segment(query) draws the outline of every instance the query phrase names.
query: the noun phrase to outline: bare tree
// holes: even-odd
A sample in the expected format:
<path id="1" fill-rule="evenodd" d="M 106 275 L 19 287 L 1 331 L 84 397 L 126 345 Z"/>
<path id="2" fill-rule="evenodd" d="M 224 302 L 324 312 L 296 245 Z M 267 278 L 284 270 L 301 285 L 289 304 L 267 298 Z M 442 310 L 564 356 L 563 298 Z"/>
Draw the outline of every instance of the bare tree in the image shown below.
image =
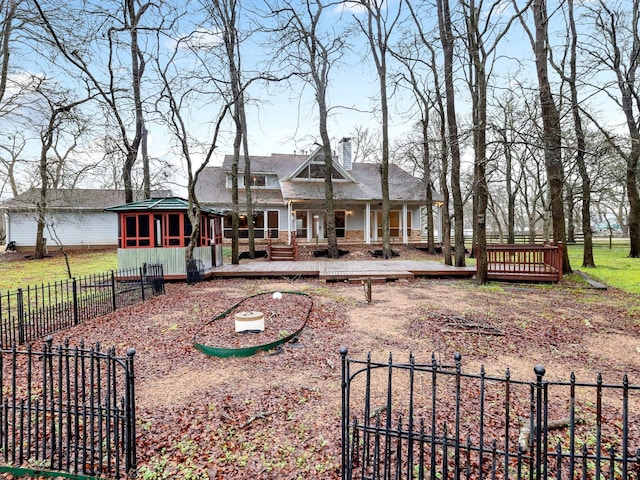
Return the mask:
<path id="1" fill-rule="evenodd" d="M 429 253 L 435 254 L 434 218 L 433 213 L 434 204 L 433 199 L 432 159 L 433 155 L 430 145 L 431 117 L 431 111 L 439 107 L 435 98 L 441 96 L 438 85 L 438 74 L 436 60 L 437 56 L 433 44 L 435 40 L 430 38 L 428 33 L 424 31 L 422 23 L 422 16 L 416 5 L 406 3 L 413 22 L 409 28 L 410 32 L 413 27 L 417 30 L 415 35 L 409 35 L 410 40 L 393 53 L 405 69 L 400 76 L 409 86 L 416 101 L 415 107 L 418 112 L 421 138 L 418 147 L 421 154 L 421 166 L 425 188 L 425 203 L 427 226 L 427 247 Z"/>
<path id="2" fill-rule="evenodd" d="M 353 149 L 352 156 L 353 163 L 362 162 L 375 162 L 379 160 L 381 149 L 380 140 L 378 135 L 371 131 L 370 127 L 363 125 L 355 125 L 348 135 L 352 140 Z"/>
<path id="3" fill-rule="evenodd" d="M 190 35 L 173 37 L 174 49 L 165 56 L 161 50 L 163 37 L 158 36 L 156 60 L 156 68 L 162 83 L 162 92 L 156 108 L 169 128 L 180 153 L 186 164 L 188 204 L 188 216 L 192 227 L 189 244 L 185 250 L 185 262 L 193 260 L 193 252 L 200 236 L 200 228 L 201 206 L 196 194 L 196 185 L 200 174 L 210 162 L 217 147 L 222 125 L 233 104 L 226 94 L 226 81 L 214 74 L 218 59 L 205 55 L 205 51 L 210 49 L 210 45 L 200 49 L 195 38 L 204 32 L 196 31 Z M 219 104 L 218 115 L 211 117 L 210 132 L 204 141 L 197 138 L 197 130 L 188 123 L 190 109 L 202 104 Z M 194 64 L 193 70 L 184 69 L 185 59 L 182 54 L 191 55 L 189 64 Z M 203 158 L 198 162 L 200 152 Z"/>
<path id="4" fill-rule="evenodd" d="M 634 0 L 628 3 L 620 2 L 612 3 L 600 0 L 597 7 L 592 7 L 589 14 L 595 28 L 595 33 L 590 39 L 591 47 L 588 52 L 592 59 L 591 67 L 599 71 L 606 70 L 614 74 L 619 96 L 607 91 L 608 97 L 614 100 L 623 113 L 629 136 L 620 140 L 592 118 L 611 146 L 625 162 L 626 170 L 626 192 L 629 204 L 628 223 L 630 246 L 629 257 L 640 258 L 640 191 L 638 187 L 638 172 L 640 156 L 640 83 L 637 76 L 640 65 L 640 0 Z"/>
<path id="5" fill-rule="evenodd" d="M 115 122 L 119 137 L 120 146 L 124 153 L 124 162 L 122 172 L 126 203 L 133 202 L 133 187 L 131 174 L 138 157 L 142 140 L 146 133 L 144 118 L 142 88 L 146 62 L 139 35 L 143 28 L 142 17 L 156 5 L 152 1 L 141 3 L 134 0 L 124 0 L 119 9 L 111 12 L 105 4 L 93 5 L 86 0 L 79 10 L 72 13 L 82 18 L 103 18 L 104 22 L 96 27 L 90 22 L 95 31 L 76 31 L 69 28 L 66 18 L 60 19 L 43 8 L 40 0 L 33 0 L 47 36 L 43 36 L 42 41 L 49 39 L 70 66 L 83 76 L 87 84 L 98 93 Z M 94 57 L 88 45 L 94 41 L 100 49 L 104 48 L 107 62 L 103 62 L 104 56 Z M 119 49 L 123 44 L 128 50 L 129 63 L 118 61 L 125 56 Z M 148 195 L 151 190 L 146 177 L 144 191 Z M 119 74 L 127 70 L 127 79 L 121 80 Z M 106 46 L 99 42 L 106 37 Z M 124 89 L 120 82 L 129 83 Z M 69 7 L 64 5 L 66 16 Z"/>
<path id="6" fill-rule="evenodd" d="M 543 133 L 542 138 L 544 144 L 545 166 L 549 188 L 549 198 L 554 242 L 566 244 L 566 232 L 563 189 L 565 180 L 562 159 L 562 135 L 559 111 L 554 99 L 548 69 L 550 48 L 548 38 L 548 22 L 546 0 L 534 0 L 532 4 L 535 33 L 535 38 L 524 20 L 521 22 L 530 40 L 534 52 L 537 75 Z M 563 248 L 563 271 L 568 274 L 572 271 L 567 250 Z"/>
<path id="7" fill-rule="evenodd" d="M 60 98 L 60 88 L 55 89 L 58 93 L 54 94 L 43 82 L 38 91 L 42 98 L 42 106 L 48 109 L 48 118 L 41 132 L 41 147 L 39 157 L 40 194 L 36 209 L 37 223 L 36 243 L 34 254 L 35 259 L 42 259 L 46 252 L 46 242 L 44 238 L 44 231 L 46 223 L 48 192 L 51 181 L 48 162 L 51 149 L 55 147 L 67 126 L 73 124 L 82 127 L 83 122 L 77 109 L 82 104 L 94 99 L 90 94 L 78 100 L 70 100 L 64 95 Z"/>
<path id="8" fill-rule="evenodd" d="M 472 104 L 474 160 L 474 230 L 478 248 L 476 260 L 477 268 L 476 281 L 481 284 L 486 283 L 488 271 L 486 245 L 486 217 L 489 194 L 487 179 L 487 90 L 491 68 L 491 61 L 500 43 L 509 30 L 512 23 L 521 15 L 522 11 L 518 11 L 501 27 L 495 24 L 492 13 L 503 6 L 503 1 L 491 1 L 487 7 L 482 0 L 476 4 L 476 0 L 471 0 L 462 3 L 466 22 L 466 45 L 470 60 L 469 68 L 470 72 L 469 84 Z M 523 10 L 529 7 L 526 5 Z"/>
<path id="9" fill-rule="evenodd" d="M 556 64 L 551 55 L 551 61 L 561 78 L 568 84 L 570 95 L 570 106 L 576 143 L 575 150 L 575 160 L 581 181 L 580 187 L 581 193 L 581 229 L 584 236 L 583 255 L 582 267 L 595 267 L 591 223 L 591 182 L 585 158 L 587 153 L 586 148 L 586 137 L 583 125 L 581 107 L 578 92 L 577 52 L 578 46 L 578 34 L 576 26 L 573 0 L 567 0 L 566 9 L 568 28 L 567 48 L 569 57 L 568 61 L 569 65 L 567 73 L 565 66 Z M 572 216 L 573 208 L 573 203 L 572 199 L 574 190 L 570 185 L 567 189 L 568 209 L 568 215 Z M 568 217 L 569 241 L 573 236 L 573 220 Z"/>
<path id="10" fill-rule="evenodd" d="M 328 122 L 330 111 L 327 97 L 332 67 L 338 62 L 343 53 L 346 36 L 345 32 L 338 33 L 324 23 L 327 9 L 336 6 L 337 2 L 323 2 L 319 0 L 302 0 L 299 3 L 285 0 L 270 7 L 278 19 L 278 38 L 277 43 L 281 46 L 278 53 L 282 63 L 288 64 L 287 70 L 294 73 L 312 87 L 318 111 L 318 124 L 322 154 L 324 158 L 324 184 L 327 244 L 329 258 L 339 258 L 339 253 L 336 232 L 333 182 L 334 162 L 330 135 L 328 129 Z"/>
<path id="11" fill-rule="evenodd" d="M 21 158 L 27 143 L 24 137 L 17 133 L 8 136 L 8 145 L 0 144 L 0 176 L 4 179 L 0 187 L 0 195 L 5 192 L 7 185 L 12 196 L 17 196 L 20 192 L 17 176 L 17 171 L 19 164 L 23 161 Z"/>
<path id="12" fill-rule="evenodd" d="M 451 186 L 453 202 L 454 230 L 455 266 L 465 266 L 464 229 L 464 216 L 462 192 L 460 183 L 461 167 L 461 160 L 460 145 L 456 112 L 453 66 L 453 61 L 455 38 L 453 34 L 449 0 L 437 0 L 437 9 L 440 38 L 443 50 L 444 83 L 445 87 L 447 129 L 448 135 L 448 145 L 450 149 L 451 171 Z"/>
<path id="13" fill-rule="evenodd" d="M 391 258 L 390 227 L 389 219 L 390 209 L 389 186 L 389 161 L 390 157 L 389 124 L 389 96 L 387 83 L 388 69 L 387 62 L 389 54 L 393 32 L 400 18 L 403 2 L 399 0 L 395 5 L 383 0 L 360 0 L 356 3 L 364 9 L 366 16 L 364 20 L 356 16 L 356 21 L 360 29 L 367 38 L 376 69 L 379 83 L 382 148 L 380 171 L 382 199 L 382 206 L 383 258 Z"/>

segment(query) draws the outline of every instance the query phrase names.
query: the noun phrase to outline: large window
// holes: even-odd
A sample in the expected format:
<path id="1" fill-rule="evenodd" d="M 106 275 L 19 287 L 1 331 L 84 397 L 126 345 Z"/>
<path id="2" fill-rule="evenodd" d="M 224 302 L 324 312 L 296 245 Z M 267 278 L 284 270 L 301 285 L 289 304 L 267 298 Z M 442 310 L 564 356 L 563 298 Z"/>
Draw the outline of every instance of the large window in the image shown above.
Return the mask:
<path id="1" fill-rule="evenodd" d="M 294 178 L 299 179 L 324 179 L 325 173 L 325 166 L 324 162 L 320 161 L 310 163 Z M 333 166 L 332 177 L 333 179 L 344 180 L 344 176 L 339 173 L 337 169 Z"/>
<path id="2" fill-rule="evenodd" d="M 272 239 L 277 239 L 279 235 L 279 212 L 276 210 L 268 210 L 266 211 L 256 211 L 253 216 L 254 234 L 254 239 L 266 239 L 269 232 Z M 238 235 L 240 239 L 245 239 L 249 237 L 248 218 L 245 214 L 239 216 L 239 230 Z M 224 220 L 224 237 L 229 239 L 233 238 L 232 219 L 232 215 L 228 215 Z M 265 214 L 267 223 L 265 224 Z"/>
<path id="3" fill-rule="evenodd" d="M 402 211 L 390 211 L 389 215 L 390 237 L 400 237 L 402 234 Z M 382 211 L 375 211 L 376 218 L 377 230 L 377 235 L 379 239 L 383 237 L 382 224 Z M 410 211 L 407 214 L 407 228 L 408 232 L 411 228 L 412 215 Z"/>

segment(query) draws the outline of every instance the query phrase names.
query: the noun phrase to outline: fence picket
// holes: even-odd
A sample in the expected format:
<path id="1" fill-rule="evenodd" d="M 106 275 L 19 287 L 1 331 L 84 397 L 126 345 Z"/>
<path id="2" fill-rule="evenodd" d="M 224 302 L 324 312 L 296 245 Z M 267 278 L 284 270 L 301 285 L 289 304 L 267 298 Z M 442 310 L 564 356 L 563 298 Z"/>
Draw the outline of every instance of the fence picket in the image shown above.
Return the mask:
<path id="1" fill-rule="evenodd" d="M 139 268 L 112 271 L 106 274 L 93 275 L 29 287 L 19 288 L 14 292 L 10 291 L 0 294 L 0 348 L 6 348 L 14 344 L 22 345 L 58 331 L 114 311 L 118 308 L 142 301 L 150 296 L 164 294 L 164 274 L 162 265 L 147 265 Z"/>
<path id="2" fill-rule="evenodd" d="M 429 364 L 417 364 L 411 355 L 408 363 L 377 362 L 347 358 L 347 349 L 342 349 L 343 440 L 342 444 L 343 480 L 368 479 L 393 480 L 421 478 L 542 480 L 546 479 L 603 478 L 625 480 L 640 474 L 640 430 L 629 427 L 629 416 L 640 412 L 640 385 L 629 385 L 626 374 L 620 384 L 605 384 L 600 374 L 594 383 L 578 383 L 572 373 L 570 381 L 546 380 L 544 366 L 534 367 L 535 381 L 512 380 L 509 370 L 502 376 L 489 376 L 482 367 L 479 374 L 462 373 L 458 354 L 454 365 L 444 365 L 433 361 Z M 384 402 L 383 408 L 374 408 L 378 402 Z"/>
<path id="3" fill-rule="evenodd" d="M 133 357 L 135 350 L 130 349 L 125 357 L 116 357 L 114 348 L 103 352 L 98 345 L 89 349 L 82 347 L 71 348 L 68 343 L 54 347 L 50 336 L 38 352 L 29 347 L 21 351 L 14 346 L 10 349 L 0 349 L 0 444 L 3 448 L 4 462 L 16 468 L 28 465 L 31 460 L 46 462 L 47 468 L 57 472 L 79 473 L 93 476 L 100 475 L 118 479 L 134 473 L 136 467 L 134 394 Z M 42 363 L 42 369 L 33 369 L 34 360 Z"/>

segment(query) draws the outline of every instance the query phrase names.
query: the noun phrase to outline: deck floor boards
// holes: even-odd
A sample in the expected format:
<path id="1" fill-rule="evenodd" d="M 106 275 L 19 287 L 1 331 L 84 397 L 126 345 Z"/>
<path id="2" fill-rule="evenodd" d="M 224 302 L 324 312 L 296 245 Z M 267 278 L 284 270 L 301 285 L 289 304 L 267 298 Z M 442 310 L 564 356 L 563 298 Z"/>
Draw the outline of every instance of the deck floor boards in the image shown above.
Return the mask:
<path id="1" fill-rule="evenodd" d="M 411 279 L 415 276 L 447 277 L 451 276 L 464 277 L 472 277 L 475 273 L 475 267 L 452 267 L 435 262 L 425 261 L 385 260 L 357 261 L 340 260 L 336 261 L 316 260 L 312 261 L 289 261 L 255 262 L 237 265 L 224 265 L 207 272 L 208 276 L 216 278 L 233 277 L 257 277 L 304 276 L 317 277 L 321 280 L 347 280 L 356 278 L 381 277 L 389 279 Z"/>

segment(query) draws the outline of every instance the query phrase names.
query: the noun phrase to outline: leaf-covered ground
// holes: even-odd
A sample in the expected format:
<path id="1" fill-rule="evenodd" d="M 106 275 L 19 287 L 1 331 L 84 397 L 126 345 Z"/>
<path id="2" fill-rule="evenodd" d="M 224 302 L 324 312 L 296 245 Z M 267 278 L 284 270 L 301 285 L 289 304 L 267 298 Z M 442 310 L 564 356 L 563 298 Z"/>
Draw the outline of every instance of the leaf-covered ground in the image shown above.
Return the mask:
<path id="1" fill-rule="evenodd" d="M 130 347 L 136 348 L 135 360 L 138 437 L 139 478 L 202 479 L 340 479 L 340 346 L 347 346 L 350 357 L 364 359 L 369 352 L 374 360 L 385 361 L 391 353 L 396 360 L 406 361 L 411 351 L 418 362 L 430 362 L 432 353 L 451 363 L 455 352 L 463 353 L 463 370 L 477 374 L 483 365 L 488 374 L 503 374 L 508 367 L 513 379 L 532 380 L 536 363 L 546 366 L 547 378 L 567 379 L 573 370 L 581 381 L 595 382 L 597 373 L 602 372 L 606 381 L 620 383 L 624 373 L 632 384 L 640 384 L 640 298 L 614 290 L 602 291 L 571 285 L 548 286 L 501 284 L 478 288 L 472 281 L 420 279 L 373 285 L 371 303 L 367 304 L 362 284 L 324 283 L 313 280 L 213 280 L 192 285 L 168 283 L 165 295 L 53 335 L 55 344 L 68 338 L 71 344 L 100 342 L 104 347 L 114 345 L 121 355 Z M 212 319 L 244 298 L 262 292 L 260 308 L 281 316 L 304 310 L 302 303 L 283 310 L 270 293 L 275 291 L 297 291 L 309 294 L 313 302 L 307 326 L 296 344 L 286 344 L 283 349 L 246 358 L 219 358 L 206 356 L 193 347 L 194 336 Z M 214 330 L 207 330 L 208 339 L 224 342 L 234 336 L 230 322 L 218 338 Z M 309 299 L 299 296 L 300 303 Z"/>

